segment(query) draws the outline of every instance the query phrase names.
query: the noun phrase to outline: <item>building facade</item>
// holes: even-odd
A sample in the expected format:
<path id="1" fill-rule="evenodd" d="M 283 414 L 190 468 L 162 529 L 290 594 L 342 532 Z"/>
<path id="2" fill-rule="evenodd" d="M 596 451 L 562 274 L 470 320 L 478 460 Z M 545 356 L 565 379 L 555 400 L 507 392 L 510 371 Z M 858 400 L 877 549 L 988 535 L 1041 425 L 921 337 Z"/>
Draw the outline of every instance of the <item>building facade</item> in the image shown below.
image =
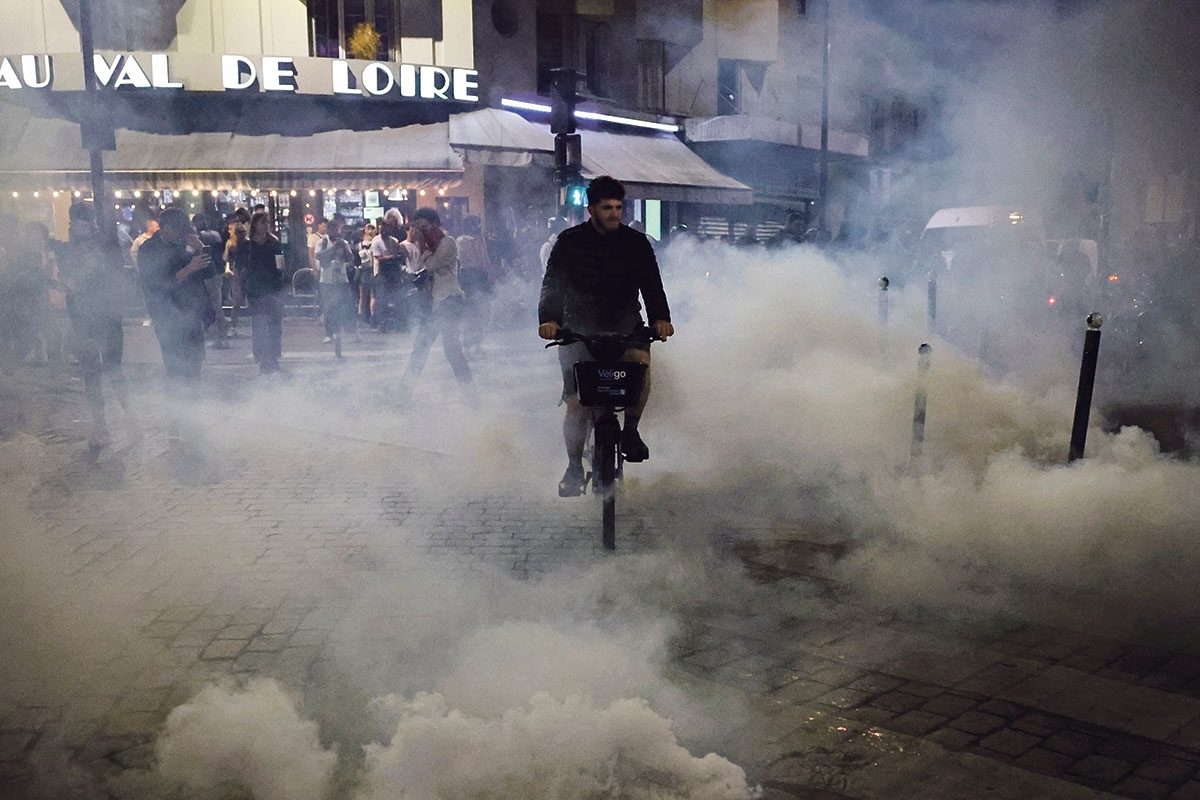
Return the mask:
<path id="1" fill-rule="evenodd" d="M 453 224 L 468 214 L 480 215 L 488 229 L 543 238 L 547 221 L 561 214 L 554 184 L 554 141 L 545 124 L 552 69 L 566 67 L 579 72 L 580 115 L 584 176 L 611 172 L 631 186 L 631 211 L 658 237 L 678 225 L 714 237 L 766 239 L 794 212 L 816 224 L 822 165 L 827 165 L 826 222 L 830 230 L 876 213 L 888 166 L 872 162 L 872 150 L 896 128 L 893 95 L 861 70 L 839 36 L 859 18 L 855 3 L 821 0 L 316 0 L 264 0 L 251 6 L 229 0 L 176 0 L 148 5 L 92 0 L 97 104 L 84 89 L 79 0 L 0 0 L 12 24 L 0 33 L 0 132 L 16 144 L 0 157 L 0 208 L 61 225 L 70 199 L 91 195 L 89 153 L 80 146 L 79 121 L 98 118 L 115 129 L 116 150 L 103 153 L 106 185 L 115 211 L 128 220 L 138 208 L 180 202 L 189 210 L 224 211 L 236 204 L 265 200 L 299 242 L 305 222 L 338 210 L 351 218 L 377 216 L 389 207 L 437 206 Z M 828 77 L 823 73 L 826 32 L 831 40 Z"/>

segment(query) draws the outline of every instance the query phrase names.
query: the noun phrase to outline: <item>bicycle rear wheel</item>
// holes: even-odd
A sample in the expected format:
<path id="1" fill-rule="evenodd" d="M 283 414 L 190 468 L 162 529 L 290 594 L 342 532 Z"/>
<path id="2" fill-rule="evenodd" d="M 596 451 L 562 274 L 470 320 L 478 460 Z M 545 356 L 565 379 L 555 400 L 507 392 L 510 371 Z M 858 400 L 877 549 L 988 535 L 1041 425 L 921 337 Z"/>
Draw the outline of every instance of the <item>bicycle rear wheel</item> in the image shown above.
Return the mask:
<path id="1" fill-rule="evenodd" d="M 617 464 L 617 449 L 619 445 L 619 426 L 615 417 L 598 419 L 595 428 L 595 450 L 593 462 L 593 469 L 596 475 L 596 487 L 601 496 L 602 512 L 602 536 L 604 548 L 611 550 L 615 550 L 615 483 Z"/>

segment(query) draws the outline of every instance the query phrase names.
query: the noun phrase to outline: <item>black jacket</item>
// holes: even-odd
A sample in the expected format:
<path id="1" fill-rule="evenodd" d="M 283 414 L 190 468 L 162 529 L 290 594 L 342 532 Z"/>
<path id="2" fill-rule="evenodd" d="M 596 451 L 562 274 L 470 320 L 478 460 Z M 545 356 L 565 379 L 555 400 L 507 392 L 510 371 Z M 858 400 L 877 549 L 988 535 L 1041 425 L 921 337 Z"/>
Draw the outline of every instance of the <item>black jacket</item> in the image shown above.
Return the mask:
<path id="1" fill-rule="evenodd" d="M 539 307 L 539 323 L 553 321 L 581 333 L 608 331 L 628 333 L 641 321 L 638 294 L 644 300 L 649 322 L 670 321 L 670 313 L 654 251 L 645 235 L 624 225 L 608 235 L 599 233 L 589 220 L 566 230 L 559 236 L 551 252 L 542 285 Z"/>
<path id="2" fill-rule="evenodd" d="M 270 234 L 265 243 L 260 244 L 248 238 L 239 245 L 235 257 L 239 262 L 243 288 L 247 297 L 257 298 L 282 292 L 284 287 L 283 276 L 276 262 L 276 256 L 284 254 L 281 240 Z"/>
<path id="3" fill-rule="evenodd" d="M 156 233 L 138 249 L 139 279 L 148 307 L 153 315 L 156 310 L 172 308 L 182 311 L 196 311 L 209 303 L 208 294 L 203 282 L 205 277 L 204 271 L 194 272 L 182 281 L 177 280 L 176 274 L 189 265 L 192 258 L 188 253 L 183 242 L 170 243 L 166 241 L 160 233 Z"/>

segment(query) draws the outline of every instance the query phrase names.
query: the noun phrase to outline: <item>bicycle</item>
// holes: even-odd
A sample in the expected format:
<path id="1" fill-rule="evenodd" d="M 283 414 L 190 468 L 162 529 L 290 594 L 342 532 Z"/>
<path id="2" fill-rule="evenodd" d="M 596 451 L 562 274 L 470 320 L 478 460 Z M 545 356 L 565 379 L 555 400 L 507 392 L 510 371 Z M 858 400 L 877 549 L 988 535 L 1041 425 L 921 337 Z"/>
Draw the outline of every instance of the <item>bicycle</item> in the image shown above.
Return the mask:
<path id="1" fill-rule="evenodd" d="M 560 327 L 555 338 L 545 348 L 582 342 L 595 360 L 576 362 L 573 366 L 579 402 L 592 410 L 594 441 L 591 459 L 591 472 L 585 475 L 584 487 L 590 482 L 595 493 L 600 495 L 602 508 L 602 536 L 604 548 L 615 550 L 615 515 L 616 487 L 623 477 L 624 456 L 621 451 L 621 427 L 616 413 L 636 404 L 641 392 L 647 365 L 619 360 L 629 347 L 649 344 L 658 338 L 651 329 L 641 326 L 630 335 L 611 333 L 584 335 Z"/>

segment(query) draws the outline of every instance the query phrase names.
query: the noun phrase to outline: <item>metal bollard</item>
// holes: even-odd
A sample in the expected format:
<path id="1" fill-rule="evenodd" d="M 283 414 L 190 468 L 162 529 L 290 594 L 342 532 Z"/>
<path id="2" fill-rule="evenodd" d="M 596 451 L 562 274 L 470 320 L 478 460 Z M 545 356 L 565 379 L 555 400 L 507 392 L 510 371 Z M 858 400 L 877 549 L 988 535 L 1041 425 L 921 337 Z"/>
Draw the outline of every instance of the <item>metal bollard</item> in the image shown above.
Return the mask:
<path id="1" fill-rule="evenodd" d="M 1103 320 L 1099 313 L 1093 311 L 1086 319 L 1088 328 L 1086 332 L 1070 444 L 1068 464 L 1082 457 L 1084 452 L 1097 364 L 1100 339 L 1100 330 Z"/>
<path id="2" fill-rule="evenodd" d="M 926 420 L 927 402 L 927 394 L 926 379 L 930 369 L 932 346 L 927 343 L 922 343 L 918 349 L 918 379 L 914 405 L 911 448 L 910 457 L 914 461 L 922 456 Z"/>
<path id="3" fill-rule="evenodd" d="M 878 284 L 880 291 L 878 302 L 878 306 L 879 320 L 880 324 L 885 326 L 888 324 L 889 308 L 888 292 L 890 281 L 885 275 L 879 279 Z"/>
<path id="4" fill-rule="evenodd" d="M 930 334 L 934 331 L 936 325 L 937 307 L 937 275 L 932 269 L 928 274 L 927 287 L 927 330 Z"/>

